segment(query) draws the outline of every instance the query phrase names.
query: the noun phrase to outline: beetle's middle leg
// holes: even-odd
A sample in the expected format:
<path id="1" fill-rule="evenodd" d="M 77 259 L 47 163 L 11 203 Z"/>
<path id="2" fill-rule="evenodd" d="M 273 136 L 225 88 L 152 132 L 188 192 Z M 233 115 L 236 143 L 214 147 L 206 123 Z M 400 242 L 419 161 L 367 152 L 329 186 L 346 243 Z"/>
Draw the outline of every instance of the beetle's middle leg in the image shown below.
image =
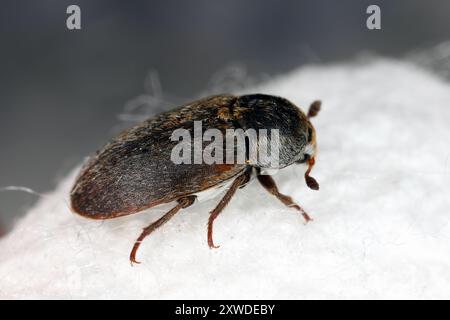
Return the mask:
<path id="1" fill-rule="evenodd" d="M 276 184 L 272 177 L 268 175 L 258 175 L 257 177 L 262 186 L 270 193 L 277 197 L 282 203 L 289 207 L 294 208 L 300 212 L 304 218 L 306 222 L 308 222 L 312 220 L 309 216 L 304 209 L 294 202 L 291 197 L 280 193 Z"/>
<path id="2" fill-rule="evenodd" d="M 239 187 L 248 182 L 250 177 L 250 173 L 246 172 L 240 176 L 235 179 L 229 188 L 224 196 L 219 203 L 210 213 L 208 224 L 208 234 L 207 232 L 208 240 L 208 244 L 210 248 L 217 248 L 220 246 L 215 246 L 213 240 L 213 222 L 226 206 L 229 202 Z"/>
<path id="3" fill-rule="evenodd" d="M 130 258 L 131 264 L 135 263 L 139 264 L 140 262 L 136 261 L 136 254 L 138 249 L 140 245 L 144 239 L 146 237 L 158 228 L 168 221 L 181 209 L 186 208 L 193 204 L 195 200 L 196 196 L 189 196 L 182 198 L 178 199 L 178 204 L 159 219 L 151 224 L 147 227 L 143 229 L 142 233 L 136 241 L 130 254 Z"/>

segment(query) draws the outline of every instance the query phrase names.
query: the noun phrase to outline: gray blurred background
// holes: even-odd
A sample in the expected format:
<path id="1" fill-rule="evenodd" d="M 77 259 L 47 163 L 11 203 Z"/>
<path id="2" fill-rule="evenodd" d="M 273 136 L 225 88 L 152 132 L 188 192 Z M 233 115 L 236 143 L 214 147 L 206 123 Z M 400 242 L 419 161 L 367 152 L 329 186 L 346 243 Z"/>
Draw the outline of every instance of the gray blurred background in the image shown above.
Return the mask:
<path id="1" fill-rule="evenodd" d="M 102 145 L 120 129 L 133 122 L 120 116 L 126 108 L 136 107 L 143 93 L 157 99 L 140 111 L 148 113 L 194 99 L 206 91 L 227 90 L 227 82 L 239 85 L 239 81 L 261 81 L 305 64 L 347 61 L 364 52 L 402 58 L 414 50 L 430 47 L 450 39 L 450 2 L 445 0 L 371 1 L 360 0 L 322 1 L 244 1 L 240 0 L 140 1 L 98 0 L 75 1 L 16 0 L 0 2 L 0 187 L 11 185 L 26 186 L 42 193 L 54 188 L 59 179 Z M 0 192 L 0 232 L 6 232 L 14 222 L 37 198 L 24 192 Z M 82 14 L 82 31 L 69 31 L 66 27 L 66 7 L 71 4 L 80 5 Z M 366 7 L 371 4 L 380 5 L 382 12 L 382 30 L 371 31 L 366 28 Z"/>

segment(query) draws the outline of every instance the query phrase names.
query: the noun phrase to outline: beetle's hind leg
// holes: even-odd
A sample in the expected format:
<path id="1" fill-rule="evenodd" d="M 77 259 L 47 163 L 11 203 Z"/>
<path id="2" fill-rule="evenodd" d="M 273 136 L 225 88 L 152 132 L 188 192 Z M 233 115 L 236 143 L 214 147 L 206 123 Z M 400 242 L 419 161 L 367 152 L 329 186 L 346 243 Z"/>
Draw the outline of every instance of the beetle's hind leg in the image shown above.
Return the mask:
<path id="1" fill-rule="evenodd" d="M 145 238 L 159 227 L 168 221 L 181 209 L 186 208 L 193 204 L 195 200 L 196 196 L 189 196 L 182 198 L 178 199 L 178 204 L 159 219 L 151 224 L 147 227 L 143 229 L 142 233 L 136 241 L 130 254 L 130 260 L 131 264 L 135 263 L 140 264 L 136 259 L 136 254 L 140 245 Z"/>
<path id="2" fill-rule="evenodd" d="M 305 210 L 293 201 L 291 197 L 280 193 L 276 184 L 272 177 L 268 175 L 258 175 L 257 177 L 262 186 L 270 193 L 277 197 L 282 203 L 289 207 L 294 208 L 300 212 L 304 218 L 306 222 L 308 222 L 312 220 Z"/>
<path id="3" fill-rule="evenodd" d="M 250 177 L 250 173 L 246 172 L 240 176 L 235 179 L 229 188 L 224 196 L 219 203 L 210 213 L 208 224 L 208 231 L 207 236 L 208 240 L 208 244 L 210 248 L 217 248 L 220 246 L 215 246 L 213 240 L 213 223 L 216 218 L 223 210 L 229 202 L 239 187 L 248 182 Z"/>

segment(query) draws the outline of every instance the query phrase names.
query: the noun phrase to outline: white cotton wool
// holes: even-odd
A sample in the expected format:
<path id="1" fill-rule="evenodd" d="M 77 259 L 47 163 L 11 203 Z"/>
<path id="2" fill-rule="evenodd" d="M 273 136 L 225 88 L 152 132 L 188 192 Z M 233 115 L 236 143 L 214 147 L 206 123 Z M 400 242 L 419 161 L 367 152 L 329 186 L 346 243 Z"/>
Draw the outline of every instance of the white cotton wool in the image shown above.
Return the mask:
<path id="1" fill-rule="evenodd" d="M 323 101 L 321 113 L 313 120 L 318 136 L 319 155 L 312 174 L 322 186 L 318 192 L 305 187 L 302 167 L 291 167 L 281 171 L 275 177 L 281 191 L 292 196 L 315 220 L 305 226 L 299 213 L 285 207 L 254 181 L 239 192 L 215 222 L 214 238 L 220 249 L 210 250 L 206 242 L 206 224 L 209 212 L 220 199 L 215 198 L 184 210 L 143 242 L 137 257 L 143 264 L 131 267 L 128 258 L 130 250 L 141 229 L 164 213 L 170 206 L 158 207 L 136 215 L 107 221 L 92 221 L 74 215 L 68 210 L 69 193 L 76 172 L 69 175 L 55 191 L 42 198 L 0 243 L 0 298 L 95 298 L 194 299 L 241 298 L 264 299 L 431 298 L 450 298 L 450 87 L 448 83 L 410 63 L 394 60 L 374 59 L 359 63 L 303 67 L 248 91 L 279 95 L 287 98 L 305 110 L 315 98 Z"/>

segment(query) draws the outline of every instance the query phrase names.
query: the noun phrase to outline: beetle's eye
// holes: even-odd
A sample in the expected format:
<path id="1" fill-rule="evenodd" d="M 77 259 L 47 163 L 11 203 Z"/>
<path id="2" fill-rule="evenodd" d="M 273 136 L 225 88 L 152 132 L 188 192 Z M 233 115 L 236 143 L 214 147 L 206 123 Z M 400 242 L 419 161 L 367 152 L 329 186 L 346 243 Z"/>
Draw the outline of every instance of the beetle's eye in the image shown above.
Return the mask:
<path id="1" fill-rule="evenodd" d="M 310 155 L 305 153 L 303 157 L 303 158 L 298 160 L 297 163 L 302 164 L 307 162 L 308 160 L 309 162 L 310 156 Z"/>

